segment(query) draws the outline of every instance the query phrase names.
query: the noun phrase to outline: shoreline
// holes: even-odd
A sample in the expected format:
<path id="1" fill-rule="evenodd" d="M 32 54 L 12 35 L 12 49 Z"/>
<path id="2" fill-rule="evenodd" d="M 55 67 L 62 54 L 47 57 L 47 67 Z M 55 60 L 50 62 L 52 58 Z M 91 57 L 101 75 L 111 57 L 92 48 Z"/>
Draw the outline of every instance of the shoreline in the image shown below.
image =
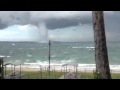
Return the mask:
<path id="1" fill-rule="evenodd" d="M 37 70 L 37 72 L 41 70 L 40 69 L 44 72 L 47 72 L 48 68 L 48 65 L 44 65 L 40 67 L 40 66 L 33 65 L 35 66 L 31 65 L 33 66 L 29 65 L 22 65 L 21 64 L 21 68 L 20 68 L 20 67 L 20 66 L 15 66 L 15 71 L 20 71 L 20 70 L 21 69 L 21 72 L 22 71 L 26 71 L 30 72 L 28 71 L 32 72 L 36 72 Z M 87 67 L 88 66 L 84 67 L 86 66 L 78 66 L 77 71 L 77 72 L 92 73 L 93 73 L 94 69 L 95 71 L 95 66 L 91 66 Z M 65 72 L 66 70 L 66 68 L 61 67 L 63 66 L 52 65 L 49 67 L 51 67 L 50 71 L 55 72 Z M 111 67 L 110 70 L 111 73 L 120 73 L 120 68 L 115 67 Z M 67 72 L 75 72 L 76 70 L 77 69 L 72 66 L 68 66 L 67 69 Z M 7 66 L 6 65 L 6 70 L 12 70 L 13 71 L 14 70 L 14 66 L 9 66 L 11 65 Z M 5 71 L 5 68 L 4 69 Z"/>

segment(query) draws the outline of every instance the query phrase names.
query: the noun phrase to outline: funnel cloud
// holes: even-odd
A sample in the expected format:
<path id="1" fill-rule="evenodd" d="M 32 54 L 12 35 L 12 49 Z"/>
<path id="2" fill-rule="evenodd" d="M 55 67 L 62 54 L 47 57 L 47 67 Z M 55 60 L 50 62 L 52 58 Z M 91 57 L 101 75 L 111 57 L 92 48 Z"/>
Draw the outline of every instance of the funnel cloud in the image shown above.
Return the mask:
<path id="1" fill-rule="evenodd" d="M 39 22 L 38 29 L 40 32 L 42 40 L 47 41 L 48 41 L 48 37 L 46 36 L 48 36 L 48 32 L 45 22 L 41 22 L 40 24 Z"/>
<path id="2" fill-rule="evenodd" d="M 71 42 L 78 41 L 93 41 L 93 37 L 92 20 L 92 12 L 90 11 L 0 11 L 0 41 L 9 40 L 17 40 L 17 39 L 14 39 L 14 37 L 18 37 L 18 38 L 18 41 L 23 40 L 24 40 L 22 37 L 26 38 L 24 39 L 29 41 L 32 40 L 36 41 L 38 40 L 43 41 L 47 41 L 51 39 L 53 40 L 60 41 L 67 41 Z M 107 38 L 108 42 L 109 40 L 116 41 L 120 41 L 120 32 L 120 11 L 105 11 L 104 15 L 105 19 L 105 25 Z M 19 33 L 21 36 L 20 38 L 18 35 Z M 40 39 L 37 39 L 38 37 Z M 20 27 L 22 28 L 17 28 Z M 37 38 L 35 38 L 36 36 Z M 16 25 L 18 26 L 15 26 Z"/>

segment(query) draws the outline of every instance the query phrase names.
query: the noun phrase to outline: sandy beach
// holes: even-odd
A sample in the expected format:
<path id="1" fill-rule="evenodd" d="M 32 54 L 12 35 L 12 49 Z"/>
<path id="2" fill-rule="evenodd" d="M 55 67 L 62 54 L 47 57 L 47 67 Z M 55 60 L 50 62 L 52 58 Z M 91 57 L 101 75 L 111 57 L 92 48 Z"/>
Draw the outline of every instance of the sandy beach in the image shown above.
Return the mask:
<path id="1" fill-rule="evenodd" d="M 34 72 L 42 70 L 44 72 L 49 70 L 48 67 L 48 65 L 44 65 L 40 67 L 38 66 L 40 65 L 21 65 L 21 67 L 22 68 L 20 68 L 20 66 L 15 66 L 15 71 L 20 71 L 20 70 L 21 69 L 22 72 L 23 71 L 36 71 Z M 50 68 L 51 71 L 56 72 L 65 72 L 67 69 L 67 72 L 75 72 L 76 70 L 76 68 L 72 66 L 68 66 L 66 70 L 66 67 L 63 67 L 59 65 L 58 66 L 56 65 L 52 65 Z M 83 72 L 88 73 L 86 72 L 93 73 L 93 70 L 95 70 L 95 65 L 81 65 L 80 67 L 80 64 L 77 68 L 77 72 Z M 120 73 L 120 65 L 110 65 L 111 71 L 111 73 Z M 6 70 L 12 70 L 10 71 L 14 70 L 14 66 L 9 66 L 11 65 L 7 66 L 6 65 Z"/>

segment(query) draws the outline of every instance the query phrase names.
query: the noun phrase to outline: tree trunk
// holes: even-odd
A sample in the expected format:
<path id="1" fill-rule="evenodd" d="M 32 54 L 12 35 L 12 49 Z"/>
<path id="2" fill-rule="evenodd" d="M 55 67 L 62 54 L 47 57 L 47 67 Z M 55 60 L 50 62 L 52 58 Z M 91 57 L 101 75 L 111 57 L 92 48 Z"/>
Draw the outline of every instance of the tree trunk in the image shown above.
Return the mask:
<path id="1" fill-rule="evenodd" d="M 3 60 L 4 59 L 0 58 L 0 79 L 4 79 L 4 71 L 3 64 Z"/>
<path id="2" fill-rule="evenodd" d="M 98 73 L 99 71 L 100 78 L 103 79 L 111 79 L 110 68 L 109 66 L 108 55 L 107 51 L 106 38 L 105 32 L 104 19 L 103 11 L 92 11 L 93 23 L 94 36 L 95 46 L 95 55 L 96 69 Z"/>

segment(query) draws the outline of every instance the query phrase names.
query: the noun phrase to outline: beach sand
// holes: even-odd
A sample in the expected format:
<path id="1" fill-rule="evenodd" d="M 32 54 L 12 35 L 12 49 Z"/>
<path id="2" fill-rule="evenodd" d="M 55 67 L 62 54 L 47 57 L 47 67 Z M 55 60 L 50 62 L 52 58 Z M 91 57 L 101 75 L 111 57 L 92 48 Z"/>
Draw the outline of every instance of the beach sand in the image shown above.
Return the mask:
<path id="1" fill-rule="evenodd" d="M 93 73 L 93 70 L 95 70 L 95 67 L 78 67 L 77 70 L 77 72 L 92 73 Z M 40 68 L 38 67 L 29 67 L 31 66 L 27 67 L 23 65 L 22 67 L 21 65 L 21 71 L 30 71 L 35 72 L 38 71 L 36 72 L 40 71 Z M 62 68 L 62 66 L 51 66 L 51 71 L 56 72 L 65 72 L 66 70 L 66 68 Z M 120 73 L 120 69 L 118 68 L 111 68 L 111 73 Z M 75 72 L 76 71 L 76 67 L 75 69 L 72 67 L 67 67 L 67 72 Z M 43 66 L 41 70 L 43 71 L 47 71 L 50 70 L 46 68 L 49 66 Z M 7 67 L 6 66 L 6 70 L 14 70 L 14 67 L 9 67 L 11 66 Z M 16 68 L 15 66 L 15 71 L 20 71 L 20 67 L 18 65 Z"/>

